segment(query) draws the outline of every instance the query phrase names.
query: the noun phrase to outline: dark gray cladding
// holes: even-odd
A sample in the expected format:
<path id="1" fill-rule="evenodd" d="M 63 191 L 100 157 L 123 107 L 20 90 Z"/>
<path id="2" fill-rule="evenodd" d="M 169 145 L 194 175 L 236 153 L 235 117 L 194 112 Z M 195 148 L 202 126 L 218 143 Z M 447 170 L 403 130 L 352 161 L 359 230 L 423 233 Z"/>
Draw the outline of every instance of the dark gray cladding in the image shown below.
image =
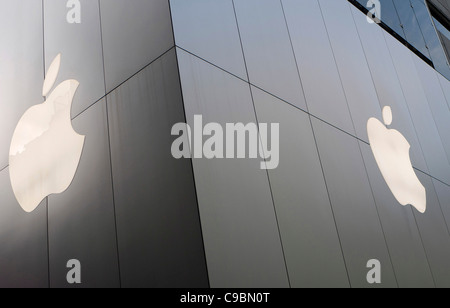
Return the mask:
<path id="1" fill-rule="evenodd" d="M 185 122 L 175 50 L 173 49 L 107 96 L 111 139 L 111 147 L 119 249 L 122 283 L 122 287 L 208 287 L 206 267 L 191 161 L 174 159 L 171 154 L 171 145 L 174 138 L 170 133 L 173 125 L 180 122 Z"/>

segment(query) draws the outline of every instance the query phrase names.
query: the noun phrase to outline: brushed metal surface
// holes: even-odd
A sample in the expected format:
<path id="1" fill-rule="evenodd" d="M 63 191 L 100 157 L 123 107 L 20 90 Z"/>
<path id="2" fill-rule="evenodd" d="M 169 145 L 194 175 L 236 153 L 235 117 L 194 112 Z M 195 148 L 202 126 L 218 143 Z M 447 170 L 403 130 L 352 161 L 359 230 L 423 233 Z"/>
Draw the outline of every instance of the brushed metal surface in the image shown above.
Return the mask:
<path id="1" fill-rule="evenodd" d="M 446 98 L 449 108 L 450 110 L 450 81 L 448 80 L 443 76 L 439 74 L 438 73 L 438 77 L 443 91 Z"/>
<path id="2" fill-rule="evenodd" d="M 434 120 L 428 100 L 414 64 L 413 57 L 417 57 L 408 50 L 408 49 L 389 35 L 385 34 L 386 40 L 392 56 L 394 65 L 397 71 L 398 75 L 414 125 L 422 147 L 423 153 L 427 163 L 430 174 L 435 177 L 450 184 L 450 165 L 441 140 L 436 124 Z"/>
<path id="3" fill-rule="evenodd" d="M 414 166 L 424 171 L 428 170 L 422 151 L 410 113 L 391 56 L 383 35 L 384 30 L 376 25 L 367 23 L 366 16 L 354 7 L 353 12 L 354 18 L 371 72 L 378 95 L 381 107 L 390 106 L 393 113 L 393 122 L 391 127 L 399 131 L 404 135 L 411 145 L 411 158 Z"/>
<path id="4" fill-rule="evenodd" d="M 346 134 L 316 119 L 312 119 L 313 127 L 318 145 L 320 158 L 324 169 L 325 177 L 341 240 L 344 254 L 352 287 L 398 287 L 397 283 L 379 216 L 370 185 L 357 139 Z M 375 258 L 381 262 L 382 276 L 382 283 L 378 285 L 370 285 L 367 281 L 367 262 Z"/>
<path id="5" fill-rule="evenodd" d="M 120 287 L 113 198 L 110 166 L 106 108 L 105 100 L 102 100 L 74 120 L 73 125 L 77 132 L 86 136 L 84 149 L 78 170 L 72 183 L 68 190 L 62 194 L 50 196 L 48 200 L 49 208 L 50 283 L 51 287 L 63 288 L 70 287 L 94 288 L 103 287 Z M 66 268 L 67 262 L 72 259 L 78 259 L 81 263 L 81 285 L 69 285 L 66 279 L 67 272 L 70 270 Z"/>
<path id="6" fill-rule="evenodd" d="M 260 169 L 260 160 L 252 159 L 194 159 L 193 163 L 202 225 L 211 287 L 289 287 L 288 278 L 267 173 Z M 204 123 L 214 122 L 222 124 L 229 123 L 256 123 L 256 117 L 248 84 L 180 50 L 177 50 L 180 67 L 182 87 L 188 123 L 193 127 L 194 115 L 202 115 Z"/>
<path id="7" fill-rule="evenodd" d="M 445 288 L 450 286 L 450 267 L 448 261 L 450 257 L 450 237 L 448 227 L 444 218 L 440 203 L 435 191 L 432 180 L 430 177 L 418 171 L 418 177 L 427 189 L 427 203 L 428 205 L 427 212 L 423 214 L 414 213 L 416 218 L 417 222 L 427 254 L 428 258 L 435 281 L 438 288 Z"/>
<path id="8" fill-rule="evenodd" d="M 300 108 L 306 110 L 306 105 L 298 72 L 296 66 L 295 59 L 289 37 L 288 31 L 280 0 L 234 0 L 239 29 L 241 35 L 245 58 L 251 83 Z"/>
<path id="9" fill-rule="evenodd" d="M 45 199 L 34 212 L 30 214 L 22 210 L 13 193 L 9 176 L 9 169 L 7 168 L 0 172 L 0 196 L 1 204 L 0 227 L 0 241 L 2 248 L 0 251 L 0 287 L 5 288 L 45 288 L 49 287 L 48 276 L 47 216 L 47 203 Z"/>
<path id="10" fill-rule="evenodd" d="M 450 186 L 439 181 L 434 179 L 432 179 L 441 207 L 447 226 L 450 226 Z"/>
<path id="11" fill-rule="evenodd" d="M 256 88 L 252 88 L 259 123 L 280 123 L 280 164 L 278 168 L 269 171 L 269 175 L 283 243 L 290 280 L 293 288 L 308 287 L 328 287 L 345 288 L 350 286 L 332 210 L 325 183 L 309 117 L 307 114 L 283 102 Z"/>
<path id="12" fill-rule="evenodd" d="M 360 141 L 360 146 L 372 189 L 391 256 L 399 287 L 404 288 L 431 288 L 435 286 L 430 267 L 416 222 L 413 212 L 418 212 L 410 206 L 404 207 L 398 203 L 385 181 L 378 167 L 370 146 Z"/>
<path id="13" fill-rule="evenodd" d="M 447 156 L 448 161 L 450 164 L 450 110 L 448 107 L 447 102 L 438 78 L 436 71 L 420 59 L 415 57 L 414 56 L 413 60 L 426 95 L 439 135 L 441 141 Z"/>
<path id="14" fill-rule="evenodd" d="M 1 125 L 0 136 L 0 169 L 8 166 L 8 158 L 10 143 L 15 127 L 25 111 L 30 107 L 43 102 L 42 89 L 44 78 L 43 47 L 43 34 L 42 5 L 41 1 L 28 0 L 18 1 L 1 0 L 0 4 L 2 15 L 0 19 L 0 35 L 1 39 L 0 50 L 0 121 Z"/>
<path id="15" fill-rule="evenodd" d="M 332 49 L 319 5 L 317 1 L 309 1 L 283 0 L 282 2 L 294 49 L 309 111 L 314 115 L 350 133 L 355 134 L 355 132 L 344 91 L 342 85 Z M 333 108 L 329 108 L 332 104 Z"/>
<path id="16" fill-rule="evenodd" d="M 81 24 L 69 24 L 67 21 L 67 16 L 69 9 L 66 7 L 67 1 L 51 0 L 44 0 L 44 14 L 45 62 L 47 69 L 55 57 L 61 52 L 62 58 L 61 69 L 55 84 L 57 84 L 68 79 L 75 79 L 80 82 L 80 86 L 74 99 L 72 110 L 72 116 L 74 117 L 105 95 L 105 87 L 103 69 L 103 58 L 102 53 L 99 4 L 98 1 L 85 0 L 80 0 L 81 14 Z"/>
<path id="17" fill-rule="evenodd" d="M 171 142 L 176 139 L 170 135 L 173 124 L 185 121 L 175 51 L 172 50 L 107 96 L 110 125 L 113 170 L 122 284 L 123 287 L 176 287 L 195 288 L 208 287 L 208 282 L 203 244 L 191 164 L 191 160 L 175 160 L 171 153 Z"/>
<path id="18" fill-rule="evenodd" d="M 129 0 L 100 0 L 101 19 L 105 67 L 106 89 L 109 92 L 123 82 L 160 56 L 174 45 L 170 13 L 168 0 L 133 0 L 132 5 Z"/>
<path id="19" fill-rule="evenodd" d="M 239 33 L 237 25 L 234 7 L 232 0 L 170 0 L 176 45 L 192 53 L 247 81 L 247 76 Z"/>
<path id="20" fill-rule="evenodd" d="M 364 141 L 368 141 L 367 130 L 367 120 L 371 117 L 381 118 L 381 109 L 377 94 L 360 39 L 354 22 L 352 16 L 351 5 L 347 1 L 319 0 L 324 19 L 326 25 L 335 59 L 337 64 L 356 132 L 356 136 Z"/>

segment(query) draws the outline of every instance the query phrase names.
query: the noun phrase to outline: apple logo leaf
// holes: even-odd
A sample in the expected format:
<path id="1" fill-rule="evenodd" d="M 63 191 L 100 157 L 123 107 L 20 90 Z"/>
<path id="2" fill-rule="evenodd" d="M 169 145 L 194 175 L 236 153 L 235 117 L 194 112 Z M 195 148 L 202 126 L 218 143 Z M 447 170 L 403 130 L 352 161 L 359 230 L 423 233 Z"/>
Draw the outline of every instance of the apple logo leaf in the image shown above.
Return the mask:
<path id="1" fill-rule="evenodd" d="M 53 61 L 50 66 L 47 72 L 47 74 L 43 84 L 43 89 L 42 94 L 45 98 L 50 91 L 53 87 L 55 83 L 60 69 L 61 61 L 61 54 L 58 54 Z"/>
<path id="2" fill-rule="evenodd" d="M 393 120 L 393 116 L 391 107 L 387 106 L 383 108 L 383 119 L 386 126 L 390 126 L 392 124 Z"/>

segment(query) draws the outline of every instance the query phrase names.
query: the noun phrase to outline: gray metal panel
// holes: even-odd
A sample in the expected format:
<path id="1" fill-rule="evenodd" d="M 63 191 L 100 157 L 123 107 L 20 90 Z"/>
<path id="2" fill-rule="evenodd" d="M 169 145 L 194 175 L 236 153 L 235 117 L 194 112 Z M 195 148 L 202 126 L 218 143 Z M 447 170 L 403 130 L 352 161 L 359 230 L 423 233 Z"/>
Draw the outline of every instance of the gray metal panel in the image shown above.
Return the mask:
<path id="1" fill-rule="evenodd" d="M 238 22 L 243 44 L 245 58 L 251 83 L 300 108 L 306 110 L 306 105 L 302 90 L 300 78 L 297 70 L 294 56 L 280 0 L 234 0 Z"/>
<path id="2" fill-rule="evenodd" d="M 430 106 L 413 61 L 412 57 L 417 57 L 411 51 L 388 34 L 385 34 L 386 40 L 391 52 L 394 64 L 396 68 L 411 115 L 426 159 L 429 171 L 431 175 L 444 181 L 450 184 L 450 166 L 431 111 Z"/>
<path id="3" fill-rule="evenodd" d="M 46 201 L 43 201 L 35 211 L 31 213 L 24 212 L 16 200 L 11 187 L 9 173 L 8 168 L 0 172 L 0 196 L 1 204 L 0 227 L 0 241 L 1 245 L 0 254 L 0 288 L 44 288 L 48 287 L 47 214 L 47 208 Z"/>
<path id="4" fill-rule="evenodd" d="M 7 166 L 10 143 L 15 128 L 19 120 L 27 109 L 33 105 L 43 103 L 42 88 L 44 79 L 43 48 L 43 39 L 42 2 L 33 0 L 13 1 L 2 0 L 0 4 L 1 8 L 0 29 L 1 42 L 0 47 L 0 123 L 2 124 L 0 132 L 0 169 Z"/>
<path id="5" fill-rule="evenodd" d="M 354 128 L 338 71 L 335 60 L 321 12 L 319 4 L 316 0 L 311 1 L 283 0 L 282 2 L 294 49 L 302 81 L 309 110 L 312 114 L 350 133 L 355 134 Z M 334 107 L 330 108 L 331 103 Z"/>
<path id="6" fill-rule="evenodd" d="M 345 257 L 352 287 L 371 287 L 366 280 L 368 271 L 366 267 L 368 260 L 375 259 L 380 260 L 382 267 L 382 283 L 374 287 L 396 287 L 397 285 L 390 258 L 383 232 L 360 150 L 358 140 L 316 119 L 312 119 L 313 125 L 332 205 L 333 207 Z"/>
<path id="7" fill-rule="evenodd" d="M 292 288 L 306 287 L 350 287 L 335 222 L 320 163 L 309 116 L 305 113 L 279 100 L 260 90 L 253 88 L 252 90 L 258 117 L 259 123 L 280 123 L 280 164 L 278 168 L 268 171 L 279 223 Z"/>
<path id="8" fill-rule="evenodd" d="M 119 287 L 118 263 L 111 175 L 110 166 L 106 108 L 105 100 L 102 100 L 75 119 L 73 125 L 76 132 L 86 136 L 83 154 L 76 174 L 72 184 L 67 191 L 61 194 L 50 196 L 48 201 L 49 207 L 49 232 L 51 287 Z M 81 263 L 81 273 L 82 285 L 69 285 L 66 280 L 67 269 L 65 264 L 72 259 L 78 259 Z"/>
<path id="9" fill-rule="evenodd" d="M 247 81 L 247 74 L 236 19 L 234 8 L 232 0 L 171 0 L 171 8 L 174 27 L 175 39 L 177 45 L 218 66 L 225 70 L 230 72 Z"/>
<path id="10" fill-rule="evenodd" d="M 170 13 L 168 0 L 133 0 L 132 3 L 128 0 L 100 0 L 102 33 L 103 33 L 103 40 L 106 81 L 106 87 L 107 93 L 113 89 L 168 50 L 174 45 Z"/>
<path id="11" fill-rule="evenodd" d="M 447 103 L 450 109 L 450 81 L 448 80 L 443 76 L 439 74 L 438 73 L 438 77 L 447 101 Z"/>
<path id="12" fill-rule="evenodd" d="M 70 10 L 66 7 L 67 1 L 53 0 L 44 0 L 44 8 L 45 28 L 44 32 L 45 42 L 45 62 L 47 70 L 55 57 L 61 52 L 62 56 L 61 69 L 56 84 L 68 79 L 75 79 L 80 82 L 80 86 L 74 99 L 72 111 L 72 116 L 75 116 L 105 95 L 105 90 L 103 68 L 99 7 L 98 1 L 86 0 L 81 0 L 81 24 L 69 24 L 67 20 L 67 14 Z"/>
<path id="13" fill-rule="evenodd" d="M 172 126 L 179 122 L 185 122 L 175 51 L 173 50 L 114 91 L 107 97 L 110 123 L 113 168 L 122 282 L 122 287 L 208 287 L 208 282 L 203 244 L 191 164 L 190 160 L 175 160 L 171 154 L 171 144 L 174 139 L 170 134 Z"/>
<path id="14" fill-rule="evenodd" d="M 353 10 L 354 19 L 357 26 L 364 49 L 376 88 L 381 106 L 381 107 L 388 106 L 392 108 L 394 119 L 393 123 L 391 127 L 401 132 L 411 144 L 411 158 L 414 166 L 424 171 L 428 170 L 415 129 L 402 90 L 391 56 L 383 35 L 384 30 L 377 25 L 368 23 L 365 15 L 355 8 Z"/>
<path id="15" fill-rule="evenodd" d="M 371 185 L 385 234 L 399 286 L 403 288 L 422 288 L 435 287 L 433 278 L 418 228 L 413 213 L 414 209 L 410 206 L 403 207 L 397 201 L 387 185 L 378 167 L 370 146 L 360 141 L 360 145 Z"/>
<path id="16" fill-rule="evenodd" d="M 450 237 L 448 227 L 444 218 L 436 192 L 430 177 L 419 172 L 417 174 L 420 180 L 427 190 L 427 210 L 425 214 L 414 212 L 428 257 L 429 261 L 437 287 L 442 288 L 446 288 L 450 287 L 450 267 L 449 263 L 450 257 Z"/>
<path id="17" fill-rule="evenodd" d="M 421 79 L 422 85 L 426 94 L 431 111 L 439 133 L 440 139 L 447 155 L 448 162 L 450 162 L 450 110 L 448 107 L 447 102 L 435 70 L 419 58 L 414 56 L 413 59 L 417 69 L 419 78 Z"/>
<path id="18" fill-rule="evenodd" d="M 319 0 L 325 23 L 326 24 L 335 58 L 337 63 L 355 128 L 357 137 L 368 142 L 367 129 L 367 120 L 371 117 L 381 118 L 381 108 L 371 75 L 352 15 L 350 8 L 351 4 L 344 0 Z"/>
<path id="19" fill-rule="evenodd" d="M 446 221 L 448 227 L 450 224 L 450 186 L 447 185 L 441 182 L 434 179 L 433 178 L 433 183 L 436 190 L 437 195 L 439 199 L 443 214 Z"/>
<path id="20" fill-rule="evenodd" d="M 194 159 L 194 170 L 205 243 L 210 282 L 212 287 L 288 287 L 288 281 L 270 188 L 266 171 L 260 169 L 260 160 L 248 159 Z M 203 115 L 204 123 L 214 122 L 222 124 L 229 123 L 256 123 L 255 113 L 248 84 L 178 49 L 182 86 L 188 122 L 193 127 L 193 115 Z"/>

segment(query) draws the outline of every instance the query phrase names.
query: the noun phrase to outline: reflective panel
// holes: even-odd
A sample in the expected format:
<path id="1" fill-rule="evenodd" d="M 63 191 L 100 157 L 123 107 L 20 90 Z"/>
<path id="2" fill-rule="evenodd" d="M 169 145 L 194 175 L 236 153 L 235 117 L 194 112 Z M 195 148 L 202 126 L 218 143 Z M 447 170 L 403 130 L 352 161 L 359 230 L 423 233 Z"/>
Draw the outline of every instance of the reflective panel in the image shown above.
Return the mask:
<path id="1" fill-rule="evenodd" d="M 442 74 L 450 79 L 450 67 L 448 63 L 448 51 L 450 44 L 450 31 L 443 26 L 441 14 L 448 15 L 447 4 L 441 5 L 438 1 L 410 0 L 378 0 L 372 3 L 378 3 L 381 7 L 381 20 L 386 25 L 394 32 L 404 39 L 413 47 L 414 51 L 431 60 L 433 67 Z M 371 10 L 370 2 L 362 0 L 355 0 L 365 8 Z"/>
<path id="2" fill-rule="evenodd" d="M 432 19 L 435 26 L 442 45 L 442 47 L 445 51 L 445 54 L 448 55 L 450 51 L 450 31 L 447 26 L 443 25 L 445 24 L 439 20 L 433 15 Z M 447 69 L 448 67 L 448 58 L 446 64 Z"/>
<path id="3" fill-rule="evenodd" d="M 384 23 L 385 23 L 398 34 L 402 37 L 405 38 L 405 32 L 401 22 L 400 19 L 399 13 L 395 4 L 397 0 L 380 0 L 381 6 L 382 18 L 381 18 Z M 359 2 L 363 2 L 363 5 L 366 5 L 367 2 L 363 0 L 358 0 Z"/>
<path id="4" fill-rule="evenodd" d="M 175 50 L 162 57 L 107 96 L 110 124 L 111 144 L 118 232 L 122 287 L 166 287 L 203 288 L 209 285 L 191 162 L 190 160 L 177 160 L 172 157 L 170 149 L 175 137 L 170 135 L 173 124 L 185 121 Z"/>
<path id="5" fill-rule="evenodd" d="M 411 53 L 408 49 L 388 34 L 385 35 L 392 56 L 394 65 L 398 73 L 398 76 L 416 129 L 429 170 L 431 175 L 450 184 L 450 165 L 435 123 L 428 100 L 414 64 L 413 57 L 417 56 Z"/>
<path id="6" fill-rule="evenodd" d="M 289 286 L 281 242 L 266 170 L 260 170 L 260 160 L 250 159 L 193 159 L 194 170 L 211 287 L 285 287 Z M 256 119 L 249 87 L 247 83 L 178 49 L 182 87 L 188 123 L 193 127 L 194 115 L 202 115 L 205 123 L 215 122 L 224 125 L 228 123 L 256 123 Z"/>
<path id="7" fill-rule="evenodd" d="M 352 17 L 351 6 L 347 1 L 337 0 L 319 0 L 321 8 L 339 71 L 356 132 L 357 137 L 363 140 L 367 141 L 367 133 L 366 126 L 368 118 L 381 116 L 381 110 L 377 95 L 372 78 L 356 27 Z M 335 107 L 329 109 L 335 110 Z"/>
<path id="8" fill-rule="evenodd" d="M 60 194 L 68 188 L 75 174 L 80 158 L 84 142 L 84 137 L 77 134 L 72 127 L 70 114 L 72 101 L 79 84 L 77 80 L 67 80 L 58 85 L 43 104 L 34 106 L 27 110 L 18 123 L 12 139 L 10 150 L 10 172 L 11 182 L 15 195 L 21 206 L 27 213 L 34 210 L 44 198 L 51 194 Z M 44 82 L 44 93 L 48 92 L 56 79 L 60 63 L 61 56 L 59 54 L 49 69 L 49 79 Z"/>
<path id="9" fill-rule="evenodd" d="M 309 287 L 349 287 L 349 282 L 332 211 L 316 147 L 309 116 L 303 112 L 279 100 L 256 88 L 252 88 L 259 123 L 280 123 L 280 164 L 277 169 L 269 170 L 269 175 L 282 238 L 292 288 Z"/>
<path id="10" fill-rule="evenodd" d="M 239 29 L 241 34 L 245 58 L 251 83 L 300 108 L 306 110 L 306 105 L 298 72 L 296 66 L 295 60 L 281 4 L 279 0 L 234 0 L 238 22 Z"/>
<path id="11" fill-rule="evenodd" d="M 448 227 L 449 225 L 450 227 L 450 186 L 441 182 L 437 180 L 433 179 L 433 183 L 436 190 L 445 219 Z"/>
<path id="12" fill-rule="evenodd" d="M 439 77 L 440 84 L 444 93 L 447 103 L 450 110 L 450 81 L 446 79 L 446 78 L 439 74 L 438 75 L 438 79 Z"/>
<path id="13" fill-rule="evenodd" d="M 432 18 L 426 4 L 423 0 L 410 0 L 413 7 L 414 12 L 418 22 L 425 41 L 435 68 L 442 74 L 450 78 L 450 69 L 447 63 L 448 63 L 447 57 L 433 23 Z"/>
<path id="14" fill-rule="evenodd" d="M 167 51 L 174 45 L 169 5 L 168 0 L 134 0 L 130 6 L 130 0 L 100 0 L 101 20 L 105 69 L 106 87 L 107 92 L 109 92 Z"/>
<path id="15" fill-rule="evenodd" d="M 412 5 L 410 1 L 395 0 L 393 5 L 395 5 L 405 33 L 406 40 L 426 57 L 429 59 L 431 59 L 422 31 L 420 27 Z"/>
<path id="16" fill-rule="evenodd" d="M 399 287 L 406 288 L 426 288 L 435 286 L 433 278 L 422 241 L 413 212 L 417 211 L 410 206 L 406 207 L 400 206 L 385 181 L 375 160 L 370 146 L 360 141 L 361 149 L 380 218 L 386 238 Z"/>
<path id="17" fill-rule="evenodd" d="M 411 145 L 411 157 L 414 167 L 427 171 L 428 169 L 425 159 L 422 153 L 422 149 L 418 139 L 400 83 L 398 79 L 396 70 L 384 37 L 384 30 L 374 24 L 369 24 L 365 15 L 355 8 L 352 8 L 355 21 L 368 63 L 379 99 L 381 107 L 390 106 L 395 117 L 395 121 L 392 124 L 392 128 L 396 129 L 402 133 Z"/>
<path id="18" fill-rule="evenodd" d="M 1 206 L 0 225 L 0 240 L 2 247 L 0 250 L 0 288 L 46 288 L 49 286 L 48 275 L 48 254 L 47 231 L 47 204 L 45 200 L 33 213 L 27 213 L 22 210 L 16 200 L 10 184 L 9 169 L 7 168 L 0 172 L 0 201 Z"/>
<path id="19" fill-rule="evenodd" d="M 377 0 L 380 4 L 381 8 L 381 21 L 387 25 L 398 34 L 402 37 L 405 38 L 404 30 L 403 30 L 401 22 L 396 8 L 394 4 L 394 0 Z M 356 0 L 358 3 L 368 10 L 372 10 L 373 6 L 371 7 L 368 0 Z M 371 2 L 376 3 L 375 0 Z"/>
<path id="20" fill-rule="evenodd" d="M 235 75 L 247 81 L 247 76 L 238 29 L 236 22 L 236 18 L 232 0 L 171 0 L 172 19 L 174 23 L 174 28 L 175 38 L 177 46 L 181 47 Z"/>
<path id="21" fill-rule="evenodd" d="M 426 214 L 421 214 L 415 213 L 416 220 L 420 231 L 434 278 L 438 288 L 446 288 L 450 287 L 450 268 L 447 261 L 450 260 L 450 237 L 448 228 L 438 199 L 430 177 L 418 171 L 419 178 L 426 188 L 427 192 L 427 202 L 428 206 Z"/>
<path id="22" fill-rule="evenodd" d="M 73 182 L 65 193 L 48 197 L 49 236 L 50 280 L 51 286 L 56 288 L 69 287 L 93 288 L 98 287 L 120 287 L 114 209 L 107 124 L 106 105 L 104 99 L 73 120 L 75 130 L 86 135 L 86 141 L 78 170 Z M 81 262 L 81 284 L 70 285 L 66 279 L 68 271 L 67 262 L 73 258 Z"/>
<path id="23" fill-rule="evenodd" d="M 319 120 L 313 118 L 312 121 L 327 186 L 333 208 L 352 287 L 398 287 L 386 242 L 385 237 L 380 220 L 357 139 L 330 126 Z M 379 260 L 382 265 L 382 284 L 376 285 L 369 285 L 367 279 L 367 262 L 373 259 Z"/>
<path id="24" fill-rule="evenodd" d="M 294 50 L 304 89 L 309 111 L 314 115 L 350 133 L 355 134 L 354 128 L 333 53 L 318 2 L 314 1 L 282 0 L 282 2 L 292 40 Z M 329 108 L 331 103 L 334 108 Z"/>
<path id="25" fill-rule="evenodd" d="M 14 130 L 20 118 L 28 108 L 43 101 L 41 94 L 44 74 L 43 49 L 43 37 L 42 2 L 33 0 L 13 1 L 2 0 L 1 4 L 0 33 L 1 40 L 0 49 L 0 121 L 1 125 L 0 134 L 0 169 L 8 166 L 8 157 L 11 140 Z"/>
<path id="26" fill-rule="evenodd" d="M 439 133 L 440 139 L 447 155 L 448 160 L 450 163 L 450 111 L 436 72 L 429 66 L 419 58 L 414 57 L 414 64 L 415 64 L 424 89 L 426 94 L 431 111 Z"/>
<path id="27" fill-rule="evenodd" d="M 53 0 L 44 0 L 44 32 L 45 62 L 47 67 L 58 53 L 62 53 L 64 59 L 64 63 L 60 71 L 57 81 L 58 83 L 68 79 L 76 79 L 80 82 L 80 86 L 74 99 L 72 110 L 72 118 L 77 115 L 105 95 L 105 83 L 103 69 L 103 60 L 102 53 L 99 2 L 90 0 L 79 0 L 80 6 L 80 14 L 81 18 L 80 23 L 74 24 L 68 22 L 67 16 L 71 10 L 67 6 L 67 1 Z"/>

